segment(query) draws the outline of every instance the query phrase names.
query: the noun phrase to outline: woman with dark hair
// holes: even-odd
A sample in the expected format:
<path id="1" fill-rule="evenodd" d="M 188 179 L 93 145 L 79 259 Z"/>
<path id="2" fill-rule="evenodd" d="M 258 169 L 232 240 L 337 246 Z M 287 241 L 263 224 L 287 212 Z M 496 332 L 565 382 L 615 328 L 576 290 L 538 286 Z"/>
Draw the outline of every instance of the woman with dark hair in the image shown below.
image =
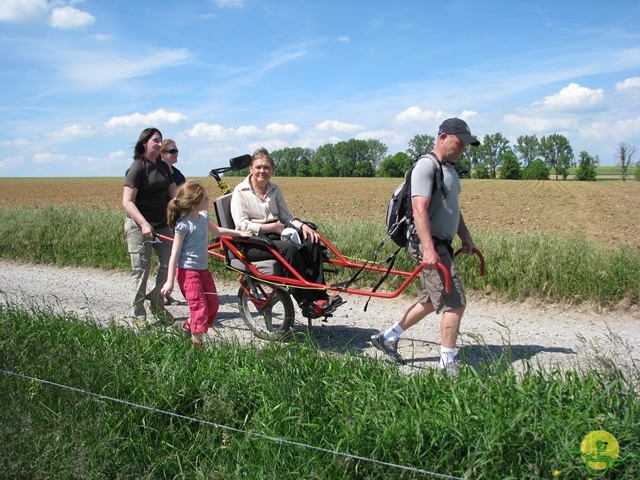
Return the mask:
<path id="1" fill-rule="evenodd" d="M 288 263 L 308 281 L 319 284 L 325 284 L 322 262 L 323 256 L 318 233 L 306 223 L 294 217 L 289 211 L 280 188 L 270 181 L 275 168 L 275 163 L 266 148 L 259 148 L 254 152 L 249 168 L 249 175 L 234 189 L 231 201 L 231 213 L 237 229 L 241 231 L 251 231 L 255 235 L 269 236 L 277 250 Z M 305 316 L 315 318 L 332 313 L 343 301 L 339 295 L 329 296 L 325 289 L 292 288 L 292 293 Z M 274 258 L 267 247 L 252 244 L 244 247 L 244 254 L 249 261 L 256 261 Z M 293 228 L 299 232 L 299 244 L 281 239 L 284 228 Z"/>
<path id="2" fill-rule="evenodd" d="M 164 308 L 164 300 L 160 292 L 167 278 L 167 269 L 172 247 L 166 242 L 154 243 L 156 234 L 172 236 L 171 229 L 167 226 L 166 211 L 169 198 L 174 198 L 177 188 L 169 167 L 161 158 L 162 134 L 157 128 L 148 128 L 142 131 L 134 148 L 133 162 L 126 172 L 122 200 L 126 215 L 124 226 L 131 260 L 133 289 L 131 304 L 131 314 L 135 319 L 136 326 L 143 328 L 147 326 L 147 317 L 144 303 L 147 298 L 150 303 L 150 313 L 163 323 L 171 323 L 174 317 Z M 148 295 L 146 294 L 148 277 L 151 269 L 152 251 L 156 252 L 159 262 L 155 286 Z"/>

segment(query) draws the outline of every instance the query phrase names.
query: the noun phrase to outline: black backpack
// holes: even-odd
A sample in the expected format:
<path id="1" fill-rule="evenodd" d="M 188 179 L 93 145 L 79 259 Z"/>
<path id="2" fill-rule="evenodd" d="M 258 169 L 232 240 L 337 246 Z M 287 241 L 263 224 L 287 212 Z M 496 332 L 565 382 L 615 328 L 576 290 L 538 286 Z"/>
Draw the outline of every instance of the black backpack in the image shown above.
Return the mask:
<path id="1" fill-rule="evenodd" d="M 447 195 L 444 187 L 442 166 L 433 153 L 429 153 L 418 157 L 411 167 L 405 174 L 405 180 L 394 192 L 389 202 L 386 215 L 387 239 L 391 239 L 400 247 L 406 247 L 413 223 L 413 214 L 411 197 L 411 178 L 413 169 L 419 160 L 424 157 L 429 156 L 434 160 L 438 171 L 435 176 L 435 180 L 433 184 L 432 195 L 437 190 L 442 190 L 443 199 Z"/>

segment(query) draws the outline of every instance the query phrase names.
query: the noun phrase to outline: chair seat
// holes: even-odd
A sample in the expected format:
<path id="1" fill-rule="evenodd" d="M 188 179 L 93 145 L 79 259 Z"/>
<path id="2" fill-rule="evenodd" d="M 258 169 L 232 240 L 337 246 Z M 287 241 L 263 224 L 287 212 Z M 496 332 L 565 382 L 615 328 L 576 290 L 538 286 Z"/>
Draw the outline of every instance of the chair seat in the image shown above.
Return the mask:
<path id="1" fill-rule="evenodd" d="M 256 261 L 252 263 L 260 273 L 267 275 L 283 275 L 283 270 L 282 266 L 278 261 L 274 260 L 264 260 L 260 261 Z M 244 263 L 240 260 L 234 257 L 230 259 L 229 266 L 232 268 L 248 273 L 250 273 Z"/>

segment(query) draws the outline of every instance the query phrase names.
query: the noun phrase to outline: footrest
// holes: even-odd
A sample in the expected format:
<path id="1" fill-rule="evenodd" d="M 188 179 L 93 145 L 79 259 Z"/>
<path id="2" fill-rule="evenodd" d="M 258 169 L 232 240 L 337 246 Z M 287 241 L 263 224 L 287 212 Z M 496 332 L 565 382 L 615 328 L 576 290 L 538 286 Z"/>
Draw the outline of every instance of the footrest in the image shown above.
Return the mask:
<path id="1" fill-rule="evenodd" d="M 301 307 L 303 316 L 312 319 L 323 317 L 330 317 L 340 305 L 346 303 L 339 295 L 335 295 L 326 300 L 318 300 L 314 302 L 311 302 Z"/>

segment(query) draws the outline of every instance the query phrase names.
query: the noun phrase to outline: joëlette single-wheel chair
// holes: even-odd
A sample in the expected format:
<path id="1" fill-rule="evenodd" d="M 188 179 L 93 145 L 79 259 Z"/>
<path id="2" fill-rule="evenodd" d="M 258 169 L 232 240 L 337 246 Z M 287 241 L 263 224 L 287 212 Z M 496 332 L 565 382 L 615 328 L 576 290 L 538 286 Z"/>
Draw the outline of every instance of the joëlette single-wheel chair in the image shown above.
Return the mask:
<path id="1" fill-rule="evenodd" d="M 294 325 L 296 314 L 290 291 L 291 288 L 323 289 L 332 292 L 381 298 L 395 298 L 421 273 L 422 265 L 417 266 L 412 272 L 394 269 L 366 262 L 362 263 L 347 259 L 323 235 L 319 234 L 320 241 L 326 253 L 324 262 L 332 268 L 344 268 L 357 272 L 349 281 L 327 285 L 313 283 L 306 280 L 278 253 L 268 238 L 258 236 L 239 239 L 223 236 L 209 246 L 210 255 L 225 260 L 227 268 L 239 272 L 238 306 L 243 321 L 257 337 L 270 340 L 279 339 L 288 334 Z M 251 159 L 250 154 L 230 159 L 230 166 L 212 170 L 209 175 L 216 179 L 223 194 L 213 202 L 219 226 L 227 228 L 235 228 L 230 209 L 231 189 L 219 176 L 225 172 L 242 170 L 248 167 Z M 377 287 L 372 290 L 363 290 L 349 287 L 361 271 L 377 272 L 384 279 L 389 275 L 404 277 L 404 282 L 393 292 L 377 292 Z M 255 262 L 248 262 L 243 253 L 243 246 L 251 243 L 260 244 L 269 249 L 274 259 Z M 331 317 L 333 312 L 320 314 L 302 313 L 307 318 L 308 328 L 312 329 L 312 319 Z M 438 267 L 442 275 L 446 290 L 450 291 L 450 273 L 442 263 Z M 481 274 L 485 272 L 484 258 L 478 250 L 473 251 L 480 258 Z"/>

